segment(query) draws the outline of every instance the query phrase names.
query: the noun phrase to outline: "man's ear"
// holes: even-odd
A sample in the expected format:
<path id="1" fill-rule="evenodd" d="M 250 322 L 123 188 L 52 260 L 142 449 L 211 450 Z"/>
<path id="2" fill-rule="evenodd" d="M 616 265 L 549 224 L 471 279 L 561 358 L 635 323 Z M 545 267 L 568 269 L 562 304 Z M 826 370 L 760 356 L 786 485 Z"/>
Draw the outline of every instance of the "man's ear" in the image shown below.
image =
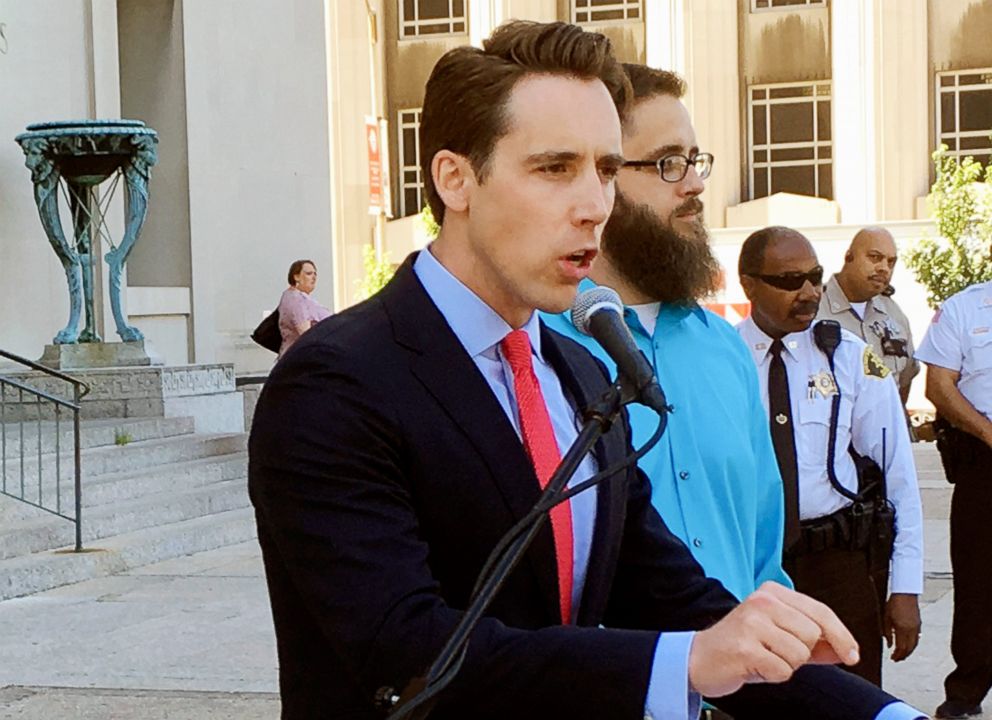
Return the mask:
<path id="1" fill-rule="evenodd" d="M 463 156 L 448 150 L 440 150 L 434 155 L 431 165 L 432 178 L 437 192 L 447 209 L 456 212 L 463 212 L 469 207 L 469 197 L 471 188 L 475 183 L 475 176 L 468 159 Z"/>
<path id="2" fill-rule="evenodd" d="M 740 283 L 748 300 L 753 302 L 753 299 L 752 295 L 755 284 L 755 278 L 747 275 L 740 275 Z"/>
<path id="3" fill-rule="evenodd" d="M 853 261 L 853 255 L 852 251 L 848 250 L 845 254 L 844 259 L 845 263 L 849 263 Z"/>

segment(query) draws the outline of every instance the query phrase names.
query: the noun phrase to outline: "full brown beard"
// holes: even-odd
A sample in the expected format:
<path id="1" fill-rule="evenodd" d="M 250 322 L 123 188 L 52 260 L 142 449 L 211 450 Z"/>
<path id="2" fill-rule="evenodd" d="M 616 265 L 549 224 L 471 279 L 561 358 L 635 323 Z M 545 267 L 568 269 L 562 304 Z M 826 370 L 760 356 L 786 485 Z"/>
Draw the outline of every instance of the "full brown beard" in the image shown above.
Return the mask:
<path id="1" fill-rule="evenodd" d="M 603 230 L 602 239 L 602 252 L 616 270 L 641 293 L 655 300 L 668 304 L 690 305 L 719 291 L 720 264 L 710 249 L 706 228 L 700 223 L 691 235 L 682 235 L 673 228 L 670 221 L 666 223 L 649 206 L 632 203 L 618 189 L 612 214 Z M 703 204 L 693 197 L 674 211 L 673 215 L 691 205 L 701 213 Z"/>

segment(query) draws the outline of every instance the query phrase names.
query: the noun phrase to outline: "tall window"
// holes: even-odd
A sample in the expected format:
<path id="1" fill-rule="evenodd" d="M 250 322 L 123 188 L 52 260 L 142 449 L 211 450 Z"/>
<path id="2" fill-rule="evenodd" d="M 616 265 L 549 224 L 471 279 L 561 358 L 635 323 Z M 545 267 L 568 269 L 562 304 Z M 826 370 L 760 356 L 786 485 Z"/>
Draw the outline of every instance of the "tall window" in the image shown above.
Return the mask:
<path id="1" fill-rule="evenodd" d="M 992 68 L 937 73 L 938 105 L 936 115 L 937 143 L 948 145 L 950 155 L 960 158 L 970 155 L 987 166 L 992 159 Z"/>
<path id="2" fill-rule="evenodd" d="M 829 82 L 789 83 L 750 86 L 748 90 L 748 162 L 751 200 L 778 192 L 786 192 L 832 199 L 831 107 Z"/>
<path id="3" fill-rule="evenodd" d="M 467 30 L 465 0 L 400 0 L 400 39 L 417 38 L 423 36 L 465 34 Z"/>
<path id="4" fill-rule="evenodd" d="M 420 164 L 419 129 L 421 116 L 421 108 L 398 111 L 400 174 L 400 218 L 420 212 L 423 202 L 423 182 Z"/>
<path id="5" fill-rule="evenodd" d="M 635 20 L 642 18 L 641 0 L 572 0 L 572 23 L 588 23 L 604 21 Z"/>
<path id="6" fill-rule="evenodd" d="M 771 10 L 796 6 L 815 7 L 826 7 L 826 0 L 751 0 L 751 7 L 752 11 Z"/>

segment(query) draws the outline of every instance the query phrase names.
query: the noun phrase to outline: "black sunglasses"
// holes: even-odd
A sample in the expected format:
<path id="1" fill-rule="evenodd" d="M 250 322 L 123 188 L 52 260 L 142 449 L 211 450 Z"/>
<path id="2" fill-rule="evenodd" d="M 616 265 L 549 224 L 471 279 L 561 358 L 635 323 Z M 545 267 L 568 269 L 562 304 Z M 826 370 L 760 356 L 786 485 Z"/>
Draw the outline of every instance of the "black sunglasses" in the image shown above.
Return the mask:
<path id="1" fill-rule="evenodd" d="M 757 274 L 746 273 L 748 276 L 756 278 L 769 285 L 778 289 L 789 291 L 797 291 L 801 289 L 807 281 L 815 287 L 822 286 L 824 269 L 820 266 L 816 266 L 807 273 L 787 273 L 775 275 Z"/>

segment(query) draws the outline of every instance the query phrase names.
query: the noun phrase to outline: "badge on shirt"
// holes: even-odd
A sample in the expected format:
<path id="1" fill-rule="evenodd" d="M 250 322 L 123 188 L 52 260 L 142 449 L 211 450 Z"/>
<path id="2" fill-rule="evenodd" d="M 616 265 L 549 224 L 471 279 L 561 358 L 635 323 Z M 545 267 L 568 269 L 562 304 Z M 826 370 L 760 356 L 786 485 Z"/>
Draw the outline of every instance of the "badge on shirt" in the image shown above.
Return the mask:
<path id="1" fill-rule="evenodd" d="M 872 350 L 870 346 L 866 346 L 863 353 L 863 368 L 865 376 L 883 379 L 889 376 L 891 372 L 884 364 L 877 354 Z"/>
<path id="2" fill-rule="evenodd" d="M 978 327 L 972 329 L 972 334 L 975 335 L 987 334 L 990 330 L 990 326 L 982 326 Z"/>
<path id="3" fill-rule="evenodd" d="M 813 400 L 818 392 L 821 397 L 826 398 L 838 394 L 838 389 L 833 375 L 828 371 L 824 369 L 817 373 L 809 376 L 808 387 L 808 399 Z"/>

